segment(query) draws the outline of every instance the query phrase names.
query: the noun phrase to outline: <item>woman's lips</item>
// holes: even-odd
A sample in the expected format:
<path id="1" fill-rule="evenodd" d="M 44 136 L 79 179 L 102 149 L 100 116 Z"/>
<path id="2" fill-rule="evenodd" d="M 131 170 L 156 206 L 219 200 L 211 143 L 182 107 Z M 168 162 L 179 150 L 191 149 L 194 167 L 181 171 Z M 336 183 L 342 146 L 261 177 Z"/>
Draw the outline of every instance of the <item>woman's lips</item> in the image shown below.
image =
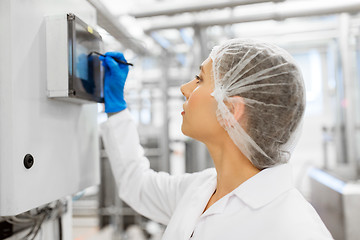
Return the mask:
<path id="1" fill-rule="evenodd" d="M 182 110 L 181 115 L 184 115 L 185 113 L 185 111 L 183 111 Z"/>

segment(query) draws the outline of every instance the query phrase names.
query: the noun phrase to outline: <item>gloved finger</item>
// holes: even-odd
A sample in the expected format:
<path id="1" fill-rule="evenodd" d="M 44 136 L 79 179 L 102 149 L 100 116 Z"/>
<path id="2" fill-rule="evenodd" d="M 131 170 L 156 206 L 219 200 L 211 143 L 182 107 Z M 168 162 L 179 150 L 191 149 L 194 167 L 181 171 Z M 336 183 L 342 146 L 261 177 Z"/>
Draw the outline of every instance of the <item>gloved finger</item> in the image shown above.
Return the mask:
<path id="1" fill-rule="evenodd" d="M 107 66 L 105 61 L 105 57 L 101 56 L 99 56 L 99 60 L 101 61 L 102 65 L 102 66 L 106 68 Z"/>
<path id="2" fill-rule="evenodd" d="M 103 61 L 103 65 L 105 69 L 105 73 L 106 73 L 111 71 L 107 64 L 104 62 Z"/>
<path id="3" fill-rule="evenodd" d="M 109 52 L 105 53 L 105 56 L 115 57 L 116 58 L 123 61 L 127 62 L 123 54 L 124 53 L 118 52 Z"/>
<path id="4" fill-rule="evenodd" d="M 109 69 L 109 67 L 106 63 L 105 58 L 103 62 L 102 60 L 102 66 L 106 68 L 107 69 Z"/>
<path id="5" fill-rule="evenodd" d="M 119 67 L 116 61 L 111 57 L 106 57 L 104 62 L 105 62 L 107 66 L 111 69 L 115 69 L 119 68 Z"/>

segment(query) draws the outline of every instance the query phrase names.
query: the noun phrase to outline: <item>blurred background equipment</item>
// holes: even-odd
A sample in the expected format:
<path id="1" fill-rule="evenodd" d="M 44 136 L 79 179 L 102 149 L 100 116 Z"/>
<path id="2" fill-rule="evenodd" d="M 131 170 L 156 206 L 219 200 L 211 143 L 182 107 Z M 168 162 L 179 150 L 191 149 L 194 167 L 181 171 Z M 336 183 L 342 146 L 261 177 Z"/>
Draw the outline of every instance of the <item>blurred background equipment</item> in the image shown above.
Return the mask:
<path id="1" fill-rule="evenodd" d="M 230 38 L 245 37 L 273 43 L 290 52 L 302 70 L 306 87 L 307 104 L 302 135 L 291 159 L 295 175 L 296 186 L 314 206 L 336 240 L 354 240 L 360 238 L 360 140 L 360 0 L 329 1 L 313 0 L 211 0 L 207 1 L 173 0 L 143 0 L 123 1 L 101 0 L 29 0 L 1 0 L 0 5 L 0 29 L 5 37 L 0 38 L 0 161 L 0 239 L 67 239 L 160 239 L 164 227 L 139 215 L 118 198 L 115 184 L 106 154 L 99 140 L 97 128 L 107 118 L 100 103 L 72 103 L 47 98 L 47 84 L 57 62 L 62 63 L 57 70 L 68 80 L 63 63 L 72 64 L 74 55 L 59 47 L 60 58 L 50 59 L 45 16 L 58 16 L 73 13 L 102 37 L 98 48 L 90 51 L 121 51 L 134 66 L 130 71 L 125 89 L 128 106 L 139 127 L 140 139 L 153 169 L 178 174 L 197 171 L 212 166 L 212 160 L 204 145 L 184 136 L 181 131 L 183 97 L 179 89 L 180 85 L 192 79 L 214 46 Z M 78 77 L 86 80 L 86 71 L 77 71 Z"/>

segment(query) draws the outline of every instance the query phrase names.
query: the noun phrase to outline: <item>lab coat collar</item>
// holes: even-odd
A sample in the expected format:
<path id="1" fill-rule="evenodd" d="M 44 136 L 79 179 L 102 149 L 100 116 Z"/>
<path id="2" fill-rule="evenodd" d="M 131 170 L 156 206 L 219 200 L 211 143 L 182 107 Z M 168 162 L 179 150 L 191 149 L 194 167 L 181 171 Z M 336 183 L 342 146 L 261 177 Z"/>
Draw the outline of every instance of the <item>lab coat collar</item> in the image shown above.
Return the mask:
<path id="1" fill-rule="evenodd" d="M 216 173 L 215 169 L 207 169 L 208 173 L 210 173 L 210 178 L 205 181 L 201 185 L 197 187 L 190 193 L 188 193 L 192 196 L 188 198 L 186 195 L 182 201 L 186 200 L 186 204 L 187 208 L 175 213 L 172 217 L 168 226 L 165 231 L 162 239 L 171 240 L 189 239 L 208 201 L 216 188 Z"/>
<path id="2" fill-rule="evenodd" d="M 228 202 L 231 197 L 235 196 L 239 198 L 246 204 L 251 208 L 256 209 L 266 205 L 280 195 L 293 187 L 292 170 L 290 164 L 284 164 L 265 169 L 261 171 L 240 185 L 234 190 L 225 196 L 220 200 L 216 202 L 206 211 L 201 215 L 201 219 L 210 215 L 222 213 L 226 207 Z M 214 177 L 211 184 L 210 191 L 211 193 L 215 190 L 217 181 Z M 209 197 L 209 192 L 205 195 Z"/>
<path id="3" fill-rule="evenodd" d="M 221 200 L 217 201 L 210 207 L 201 215 L 201 218 L 204 218 L 210 215 L 217 214 L 219 214 L 223 212 L 227 205 L 228 199 L 229 201 L 230 194 L 229 194 L 225 196 Z"/>
<path id="4" fill-rule="evenodd" d="M 293 188 L 292 168 L 290 164 L 283 164 L 276 166 L 265 169 L 261 171 L 243 183 L 233 191 L 234 194 L 250 207 L 254 209 L 260 208 L 264 206 L 272 201 L 283 193 Z"/>

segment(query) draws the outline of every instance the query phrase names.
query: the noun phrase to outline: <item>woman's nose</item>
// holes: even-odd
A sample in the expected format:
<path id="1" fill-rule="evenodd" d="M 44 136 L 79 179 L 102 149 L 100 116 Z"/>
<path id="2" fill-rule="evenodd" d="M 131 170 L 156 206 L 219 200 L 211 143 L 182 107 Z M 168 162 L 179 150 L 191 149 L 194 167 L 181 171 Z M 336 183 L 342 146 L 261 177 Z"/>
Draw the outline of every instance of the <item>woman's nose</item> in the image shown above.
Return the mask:
<path id="1" fill-rule="evenodd" d="M 189 98 L 191 94 L 194 90 L 196 87 L 195 80 L 192 80 L 184 84 L 180 87 L 180 89 L 182 93 L 186 98 L 187 99 Z"/>
<path id="2" fill-rule="evenodd" d="M 187 99 L 189 95 L 189 93 L 186 86 L 189 84 L 187 83 L 182 85 L 181 85 L 180 89 L 182 93 L 185 97 Z"/>

